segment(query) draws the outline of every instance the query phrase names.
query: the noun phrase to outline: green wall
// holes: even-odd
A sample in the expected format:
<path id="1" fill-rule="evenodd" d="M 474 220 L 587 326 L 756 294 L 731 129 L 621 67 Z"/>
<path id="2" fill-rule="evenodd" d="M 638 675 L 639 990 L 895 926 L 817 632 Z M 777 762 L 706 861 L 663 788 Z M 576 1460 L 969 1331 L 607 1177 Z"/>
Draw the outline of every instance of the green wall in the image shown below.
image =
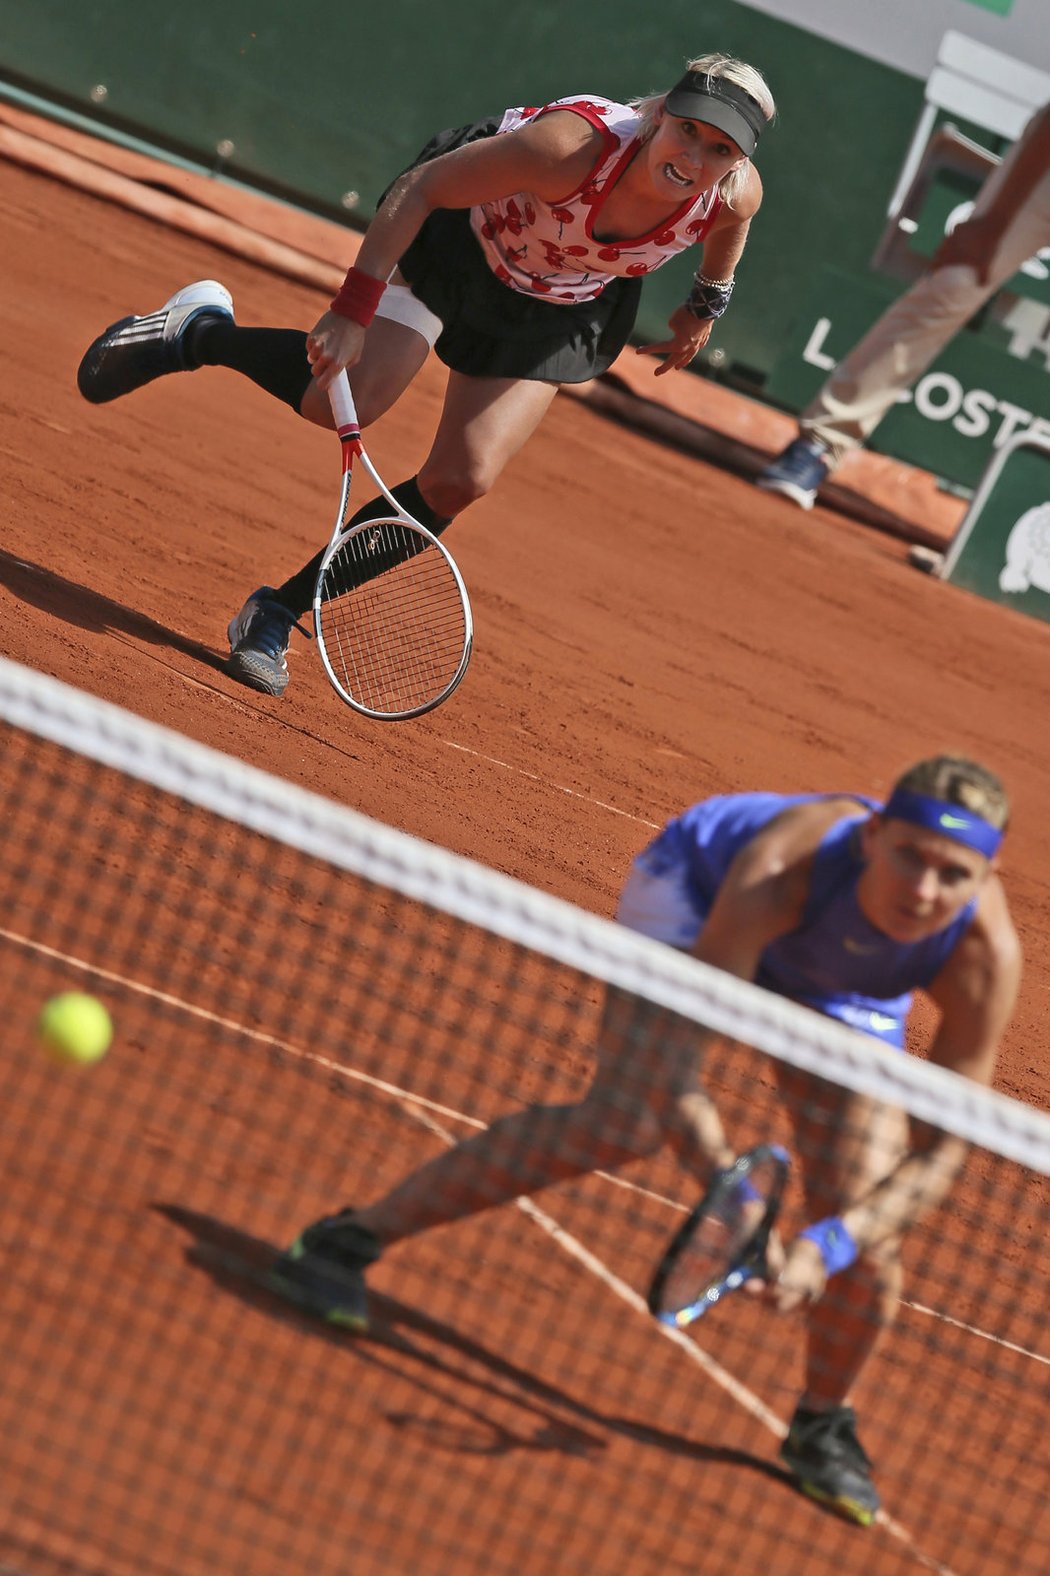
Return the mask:
<path id="1" fill-rule="evenodd" d="M 783 347 L 819 263 L 865 274 L 922 100 L 922 83 L 728 0 L 666 0 L 656 8 L 615 0 L 601 5 L 565 0 L 514 7 L 471 0 L 338 6 L 313 0 L 227 0 L 223 7 L 188 0 L 176 11 L 153 0 L 0 0 L 0 78 L 161 148 L 361 226 L 385 184 L 435 130 L 516 105 L 586 90 L 627 98 L 670 86 L 687 56 L 717 47 L 751 61 L 766 74 L 779 104 L 779 122 L 765 137 L 758 160 L 767 196 L 753 230 L 731 310 L 717 327 L 714 344 L 725 352 L 734 382 L 759 390 Z M 662 338 L 668 312 L 684 296 L 695 259 L 681 258 L 646 284 L 638 338 Z M 360 195 L 355 209 L 342 206 L 347 191 Z M 225 140 L 234 145 L 227 158 L 216 153 Z"/>

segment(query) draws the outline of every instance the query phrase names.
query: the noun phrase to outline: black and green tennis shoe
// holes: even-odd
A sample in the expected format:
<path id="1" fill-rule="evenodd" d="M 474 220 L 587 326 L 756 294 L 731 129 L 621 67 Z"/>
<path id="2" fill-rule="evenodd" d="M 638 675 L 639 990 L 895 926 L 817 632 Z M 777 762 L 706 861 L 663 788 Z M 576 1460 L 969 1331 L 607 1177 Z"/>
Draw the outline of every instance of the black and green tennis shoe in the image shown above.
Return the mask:
<path id="1" fill-rule="evenodd" d="M 368 1333 L 369 1319 L 365 1270 L 380 1257 L 380 1247 L 373 1234 L 355 1223 L 352 1210 L 345 1210 L 336 1215 L 324 1218 L 306 1228 L 290 1247 L 275 1260 L 268 1277 L 270 1287 L 303 1310 L 328 1323 L 360 1333 Z"/>
<path id="2" fill-rule="evenodd" d="M 816 1412 L 798 1407 L 780 1451 L 782 1458 L 803 1492 L 845 1519 L 865 1527 L 873 1524 L 880 1506 L 880 1499 L 871 1477 L 871 1463 L 857 1436 L 855 1413 L 851 1407 L 843 1406 Z"/>

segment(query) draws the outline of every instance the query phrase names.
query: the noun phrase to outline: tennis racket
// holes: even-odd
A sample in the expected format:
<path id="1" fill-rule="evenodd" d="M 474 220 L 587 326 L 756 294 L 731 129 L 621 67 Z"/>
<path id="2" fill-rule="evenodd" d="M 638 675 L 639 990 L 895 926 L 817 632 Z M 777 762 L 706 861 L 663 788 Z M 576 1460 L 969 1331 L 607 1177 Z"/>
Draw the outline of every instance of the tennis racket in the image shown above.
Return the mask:
<path id="1" fill-rule="evenodd" d="M 473 632 L 471 608 L 463 579 L 451 555 L 434 534 L 408 514 L 388 490 L 363 448 L 358 419 L 346 373 L 342 370 L 328 391 L 342 448 L 342 490 L 336 522 L 316 580 L 313 604 L 316 641 L 327 674 L 338 695 L 357 712 L 377 720 L 394 721 L 420 716 L 444 702 L 461 682 L 470 660 Z M 353 463 L 358 456 L 391 509 L 391 515 L 348 526 Z"/>
<path id="2" fill-rule="evenodd" d="M 704 1196 L 673 1237 L 653 1277 L 648 1297 L 648 1309 L 661 1323 L 684 1329 L 752 1277 L 765 1278 L 767 1245 L 780 1205 L 790 1166 L 788 1152 L 776 1145 L 760 1145 L 738 1158 L 732 1166 L 716 1174 Z"/>

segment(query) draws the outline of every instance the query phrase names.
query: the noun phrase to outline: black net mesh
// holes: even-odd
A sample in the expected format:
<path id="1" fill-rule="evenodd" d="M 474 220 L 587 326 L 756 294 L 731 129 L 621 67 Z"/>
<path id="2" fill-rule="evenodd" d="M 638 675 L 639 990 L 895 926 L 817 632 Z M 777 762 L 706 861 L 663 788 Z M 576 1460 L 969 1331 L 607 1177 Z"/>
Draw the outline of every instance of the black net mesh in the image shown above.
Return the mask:
<path id="1" fill-rule="evenodd" d="M 148 781 L 157 735 L 98 710 L 99 754 L 122 728 L 142 777 L 86 757 L 92 707 L 63 693 L 80 725 L 75 751 L 8 722 L 0 725 L 4 826 L 1 855 L 0 1002 L 8 1031 L 0 1103 L 3 1165 L 0 1570 L 7 1576 L 439 1576 L 707 1572 L 1042 1574 L 1050 1566 L 1048 1144 L 1037 1112 L 1005 1118 L 1003 1146 L 974 1145 L 946 1203 L 906 1236 L 901 1307 L 856 1388 L 857 1425 L 884 1507 L 873 1527 L 851 1526 L 801 1494 L 779 1460 L 780 1444 L 804 1381 L 806 1324 L 740 1291 L 684 1334 L 663 1329 L 644 1311 L 645 1290 L 664 1245 L 699 1191 L 663 1147 L 616 1171 L 577 1151 L 564 1115 L 589 1089 L 606 986 L 595 976 L 514 940 L 511 884 L 492 881 L 493 929 L 344 868 L 355 820 L 319 818 L 331 857 L 309 854 Z M 266 1280 L 274 1258 L 308 1222 L 346 1204 L 368 1204 L 454 1143 L 538 1104 L 548 1113 L 527 1143 L 509 1136 L 505 1169 L 526 1179 L 546 1133 L 567 1171 L 596 1161 L 597 1169 L 541 1193 L 401 1241 L 369 1273 L 371 1333 L 358 1338 L 292 1308 Z M 859 1099 L 836 1082 L 830 1056 L 819 1080 L 769 1057 L 762 1002 L 751 1046 L 717 1040 L 707 1049 L 705 1079 L 736 1147 L 780 1141 L 795 1157 L 782 1216 L 787 1236 L 813 1215 L 802 1185 L 857 1118 Z M 42 1002 L 70 988 L 100 997 L 116 1024 L 112 1049 L 93 1067 L 58 1066 L 41 1051 L 34 1024 Z M 697 1029 L 640 998 L 628 1015 L 637 1079 L 620 1084 L 626 1106 L 641 1094 L 651 1049 Z M 829 1284 L 830 1351 L 877 1304 L 848 1277 Z M 186 747 L 191 797 L 229 804 L 221 765 Z M 963 1090 L 958 1110 L 1001 1122 L 1008 1102 Z M 255 779 L 245 771 L 240 790 L 249 823 Z M 889 1076 L 882 1105 L 900 1109 L 901 1090 Z"/>

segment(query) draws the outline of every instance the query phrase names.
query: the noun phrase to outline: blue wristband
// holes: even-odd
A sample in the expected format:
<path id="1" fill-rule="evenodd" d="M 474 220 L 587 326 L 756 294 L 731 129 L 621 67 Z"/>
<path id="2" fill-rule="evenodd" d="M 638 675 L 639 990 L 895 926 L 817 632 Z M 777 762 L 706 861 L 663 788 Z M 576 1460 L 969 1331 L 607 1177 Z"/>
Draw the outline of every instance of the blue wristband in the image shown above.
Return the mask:
<path id="1" fill-rule="evenodd" d="M 765 1202 L 764 1197 L 747 1175 L 735 1176 L 737 1162 L 733 1165 L 716 1171 L 712 1174 L 709 1185 L 710 1190 L 726 1181 L 733 1181 L 731 1193 L 732 1201 L 739 1205 L 755 1202 Z"/>
<path id="2" fill-rule="evenodd" d="M 851 1236 L 841 1217 L 831 1217 L 817 1222 L 800 1232 L 800 1236 L 814 1242 L 819 1249 L 827 1274 L 831 1276 L 848 1267 L 855 1261 L 858 1255 L 857 1245 Z"/>

